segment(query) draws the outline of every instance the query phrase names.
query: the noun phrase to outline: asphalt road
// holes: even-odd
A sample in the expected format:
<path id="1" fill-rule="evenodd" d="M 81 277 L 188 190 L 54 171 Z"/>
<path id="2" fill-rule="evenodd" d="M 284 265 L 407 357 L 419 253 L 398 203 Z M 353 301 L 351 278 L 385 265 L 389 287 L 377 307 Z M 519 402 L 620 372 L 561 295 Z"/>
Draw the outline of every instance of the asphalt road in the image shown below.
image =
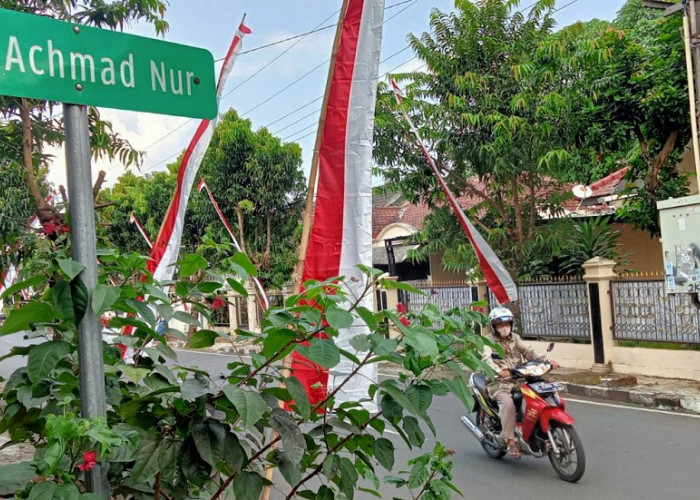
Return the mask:
<path id="1" fill-rule="evenodd" d="M 547 459 L 524 458 L 518 462 L 509 459 L 495 460 L 489 458 L 459 420 L 464 409 L 455 398 L 449 396 L 435 399 L 430 413 L 439 434 L 434 438 L 426 429 L 427 440 L 423 450 L 408 450 L 398 435 L 387 434 L 397 445 L 396 465 L 404 464 L 413 456 L 431 450 L 436 439 L 454 451 L 454 481 L 469 500 L 513 499 L 601 500 L 635 500 L 654 499 L 697 500 L 700 496 L 700 418 L 588 401 L 568 401 L 567 408 L 577 421 L 576 427 L 583 441 L 587 460 L 587 471 L 579 483 L 569 484 L 558 479 Z M 180 351 L 180 364 L 205 368 L 212 374 L 224 371 L 227 363 L 232 360 L 229 356 Z M 383 498 L 412 498 L 405 490 L 398 490 L 387 484 L 382 489 Z M 0 356 L 22 337 L 0 336 Z M 7 360 L 0 363 L 0 375 L 7 377 L 19 362 Z M 360 493 L 355 498 L 374 498 Z M 279 492 L 274 492 L 272 498 L 281 498 Z"/>

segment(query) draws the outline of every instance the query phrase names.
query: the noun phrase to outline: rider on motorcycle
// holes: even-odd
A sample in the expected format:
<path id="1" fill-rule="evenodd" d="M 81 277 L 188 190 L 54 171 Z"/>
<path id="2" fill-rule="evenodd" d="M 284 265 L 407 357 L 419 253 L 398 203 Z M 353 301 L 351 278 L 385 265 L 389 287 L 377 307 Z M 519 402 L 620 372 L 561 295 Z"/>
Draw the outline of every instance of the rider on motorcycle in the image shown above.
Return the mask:
<path id="1" fill-rule="evenodd" d="M 505 307 L 496 307 L 489 313 L 491 335 L 503 347 L 505 358 L 501 357 L 498 353 L 488 346 L 484 346 L 483 359 L 490 367 L 501 381 L 495 381 L 489 387 L 489 394 L 497 403 L 499 407 L 499 416 L 502 428 L 502 435 L 507 444 L 508 455 L 513 458 L 520 458 L 522 454 L 520 449 L 515 440 L 516 410 L 512 395 L 512 391 L 515 385 L 510 379 L 510 370 L 523 363 L 542 357 L 530 347 L 513 331 L 514 323 L 513 313 Z M 551 359 L 552 368 L 557 368 L 558 364 Z"/>

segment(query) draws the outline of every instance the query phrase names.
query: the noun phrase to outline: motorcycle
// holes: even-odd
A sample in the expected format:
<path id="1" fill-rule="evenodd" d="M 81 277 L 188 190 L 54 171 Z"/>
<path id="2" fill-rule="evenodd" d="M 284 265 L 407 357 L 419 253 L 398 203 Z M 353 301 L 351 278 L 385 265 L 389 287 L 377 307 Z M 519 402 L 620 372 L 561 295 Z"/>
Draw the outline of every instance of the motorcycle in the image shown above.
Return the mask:
<path id="1" fill-rule="evenodd" d="M 548 356 L 554 346 L 553 342 L 548 346 L 546 359 L 527 362 L 510 370 L 512 380 L 519 382 L 513 390 L 513 396 L 516 408 L 516 423 L 515 436 L 523 453 L 540 459 L 547 455 L 557 475 L 565 481 L 576 482 L 583 476 L 585 469 L 585 454 L 581 440 L 573 426 L 575 420 L 566 412 L 564 402 L 559 393 L 566 388 L 558 382 L 548 382 L 541 377 L 553 369 Z M 463 423 L 480 442 L 485 452 L 494 459 L 501 459 L 507 452 L 506 440 L 501 436 L 501 424 L 498 414 L 498 405 L 489 395 L 487 390 L 488 380 L 484 373 L 473 373 L 469 380 L 469 387 L 475 399 L 476 422 L 467 416 L 460 417 Z"/>

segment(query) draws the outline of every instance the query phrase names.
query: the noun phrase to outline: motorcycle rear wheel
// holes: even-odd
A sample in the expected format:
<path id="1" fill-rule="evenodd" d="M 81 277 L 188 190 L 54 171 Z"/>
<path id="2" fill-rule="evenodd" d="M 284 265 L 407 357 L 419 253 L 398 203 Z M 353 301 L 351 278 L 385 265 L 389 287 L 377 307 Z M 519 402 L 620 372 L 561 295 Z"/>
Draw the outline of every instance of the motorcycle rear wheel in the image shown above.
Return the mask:
<path id="1" fill-rule="evenodd" d="M 550 428 L 559 451 L 559 456 L 557 456 L 552 448 L 549 452 L 549 459 L 557 475 L 563 480 L 569 482 L 576 482 L 581 479 L 585 471 L 585 455 L 582 442 L 576 431 L 572 426 L 563 424 L 553 421 Z"/>

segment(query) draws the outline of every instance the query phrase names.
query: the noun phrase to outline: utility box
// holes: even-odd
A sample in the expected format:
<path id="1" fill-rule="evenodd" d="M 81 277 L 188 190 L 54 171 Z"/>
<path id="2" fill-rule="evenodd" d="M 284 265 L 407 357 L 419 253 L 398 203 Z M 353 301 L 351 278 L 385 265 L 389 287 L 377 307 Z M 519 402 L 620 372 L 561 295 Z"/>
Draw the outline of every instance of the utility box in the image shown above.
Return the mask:
<path id="1" fill-rule="evenodd" d="M 685 197 L 666 200 L 657 202 L 657 207 L 659 211 L 661 231 L 661 239 L 665 272 L 665 285 L 666 293 L 700 293 L 700 195 Z"/>

